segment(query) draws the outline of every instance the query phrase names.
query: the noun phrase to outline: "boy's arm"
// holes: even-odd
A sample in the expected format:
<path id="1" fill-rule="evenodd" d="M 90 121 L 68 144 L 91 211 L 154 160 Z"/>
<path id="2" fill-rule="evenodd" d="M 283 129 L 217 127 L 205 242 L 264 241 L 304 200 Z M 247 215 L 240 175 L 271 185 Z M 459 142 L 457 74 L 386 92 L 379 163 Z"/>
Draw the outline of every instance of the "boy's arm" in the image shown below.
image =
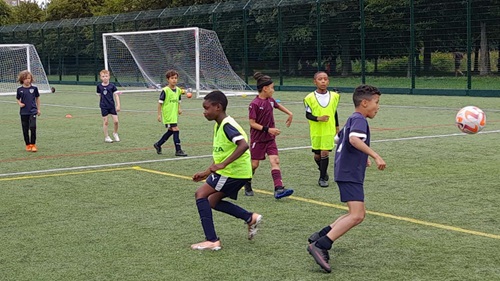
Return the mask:
<path id="1" fill-rule="evenodd" d="M 118 94 L 119 93 L 115 91 L 113 94 L 116 102 L 116 111 L 119 112 L 121 108 L 120 103 L 120 99 Z"/>
<path id="2" fill-rule="evenodd" d="M 375 161 L 379 170 L 384 170 L 386 166 L 386 164 L 384 160 L 360 138 L 355 136 L 350 136 L 349 139 L 350 144 L 357 149 L 373 158 Z"/>
<path id="3" fill-rule="evenodd" d="M 267 127 L 257 123 L 254 119 L 249 119 L 250 125 L 253 129 L 266 132 L 272 135 L 276 136 L 280 134 L 280 130 L 276 128 L 273 128 Z"/>
<path id="4" fill-rule="evenodd" d="M 162 103 L 158 103 L 157 112 L 158 113 L 157 118 L 158 122 L 162 122 Z"/>
<path id="5" fill-rule="evenodd" d="M 213 167 L 211 166 L 215 163 L 211 163 L 213 164 L 211 165 L 205 170 L 197 173 L 192 177 L 193 181 L 198 182 L 207 178 L 211 173 L 210 167 Z"/>
<path id="6" fill-rule="evenodd" d="M 40 107 L 41 105 L 39 97 L 36 97 L 35 100 L 36 100 L 37 110 L 37 115 L 40 116 L 41 112 Z"/>
<path id="7" fill-rule="evenodd" d="M 293 113 L 285 107 L 283 105 L 279 104 L 278 103 L 277 109 L 281 111 L 288 115 L 288 117 L 285 123 L 287 127 L 291 127 L 290 126 L 292 122 L 293 117 Z"/>

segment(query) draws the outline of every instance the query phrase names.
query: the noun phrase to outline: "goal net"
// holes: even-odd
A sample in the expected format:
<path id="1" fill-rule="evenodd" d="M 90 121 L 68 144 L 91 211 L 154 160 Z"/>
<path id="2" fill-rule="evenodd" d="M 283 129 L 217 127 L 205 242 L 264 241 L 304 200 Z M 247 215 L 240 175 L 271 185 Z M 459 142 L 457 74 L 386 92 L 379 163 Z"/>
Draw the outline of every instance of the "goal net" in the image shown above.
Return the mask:
<path id="1" fill-rule="evenodd" d="M 30 44 L 0 44 L 0 95 L 15 95 L 20 84 L 17 80 L 20 72 L 24 70 L 28 70 L 32 73 L 34 80 L 33 85 L 37 86 L 40 93 L 51 93 L 50 88 L 46 74 L 35 47 Z"/>
<path id="2" fill-rule="evenodd" d="M 254 94 L 252 90 L 233 70 L 226 57 L 215 31 L 194 27 L 188 28 L 131 32 L 103 33 L 103 44 L 105 68 L 110 70 L 123 92 L 143 92 L 148 90 L 159 91 L 167 84 L 165 73 L 171 69 L 176 70 L 179 74 L 178 87 L 192 88 L 197 97 L 202 97 L 212 90 L 221 90 L 227 95 L 233 95 Z"/>

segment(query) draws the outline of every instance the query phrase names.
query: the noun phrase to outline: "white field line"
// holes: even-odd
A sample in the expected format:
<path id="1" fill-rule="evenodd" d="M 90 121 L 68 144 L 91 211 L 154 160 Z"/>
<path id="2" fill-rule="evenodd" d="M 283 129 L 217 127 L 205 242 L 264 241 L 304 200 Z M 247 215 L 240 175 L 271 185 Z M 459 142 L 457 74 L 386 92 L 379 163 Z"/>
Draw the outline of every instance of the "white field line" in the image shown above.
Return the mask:
<path id="1" fill-rule="evenodd" d="M 123 166 L 136 165 L 161 162 L 178 161 L 195 159 L 210 158 L 213 156 L 211 155 L 201 155 L 199 156 L 191 156 L 179 158 L 171 158 L 163 159 L 147 160 L 126 162 L 106 164 L 81 166 L 70 167 L 28 171 L 9 173 L 0 174 L 0 177 L 7 177 L 30 174 L 47 173 L 66 171 L 82 170 L 89 169 L 93 169 L 109 167 L 114 167 Z M 373 140 L 372 143 L 392 142 L 401 141 L 406 141 L 426 139 L 441 138 L 447 137 L 468 136 L 463 133 L 452 133 L 454 134 L 440 135 L 420 136 L 401 138 L 378 140 Z M 285 151 L 306 149 L 310 149 L 312 146 L 300 146 L 296 147 L 280 148 L 279 151 Z M 484 131 L 477 134 L 483 134 L 500 133 L 500 130 L 495 130 L 493 131 Z"/>

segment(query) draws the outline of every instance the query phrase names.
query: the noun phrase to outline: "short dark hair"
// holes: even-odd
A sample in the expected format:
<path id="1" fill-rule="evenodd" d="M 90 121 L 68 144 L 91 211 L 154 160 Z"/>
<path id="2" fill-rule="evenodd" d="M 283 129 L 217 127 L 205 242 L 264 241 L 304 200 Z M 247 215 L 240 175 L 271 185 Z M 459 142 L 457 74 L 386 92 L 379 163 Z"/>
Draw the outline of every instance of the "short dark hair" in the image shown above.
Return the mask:
<path id="1" fill-rule="evenodd" d="M 228 101 L 226 96 L 223 92 L 219 91 L 212 91 L 204 97 L 204 100 L 208 101 L 213 105 L 220 104 L 222 107 L 223 111 L 227 111 L 226 110 L 228 104 Z"/>
<path id="2" fill-rule="evenodd" d="M 168 79 L 173 76 L 179 76 L 178 72 L 174 70 L 168 70 L 165 75 L 166 75 L 167 80 Z"/>
<path id="3" fill-rule="evenodd" d="M 355 106 L 356 107 L 360 105 L 363 99 L 364 100 L 371 100 L 374 95 L 381 95 L 380 91 L 375 87 L 370 85 L 366 85 L 364 84 L 359 86 L 354 90 L 353 97 L 353 102 Z"/>
<path id="4" fill-rule="evenodd" d="M 254 78 L 257 82 L 257 89 L 260 93 L 262 91 L 263 87 L 267 86 L 273 83 L 273 82 L 270 76 L 262 74 L 261 72 L 255 72 L 253 76 Z"/>

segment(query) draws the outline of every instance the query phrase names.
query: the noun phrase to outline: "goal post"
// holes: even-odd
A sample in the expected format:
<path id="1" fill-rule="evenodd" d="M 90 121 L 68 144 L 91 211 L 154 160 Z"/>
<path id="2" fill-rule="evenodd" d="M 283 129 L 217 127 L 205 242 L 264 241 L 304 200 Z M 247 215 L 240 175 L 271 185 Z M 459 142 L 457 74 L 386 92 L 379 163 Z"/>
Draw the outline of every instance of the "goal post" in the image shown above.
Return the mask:
<path id="1" fill-rule="evenodd" d="M 197 97 L 204 97 L 209 91 L 220 90 L 229 96 L 256 94 L 233 70 L 224 52 L 221 44 L 215 31 L 195 27 L 185 28 L 184 28 L 129 32 L 103 33 L 103 45 L 105 69 L 109 70 L 117 81 L 117 86 L 124 92 L 160 91 L 167 84 L 165 73 L 171 69 L 176 70 L 179 74 L 178 87 L 192 88 Z"/>
<path id="2" fill-rule="evenodd" d="M 30 44 L 0 44 L 0 95 L 15 95 L 20 84 L 17 80 L 20 72 L 24 70 L 29 70 L 32 74 L 34 78 L 33 85 L 37 86 L 40 93 L 50 93 L 51 91 L 49 83 L 44 69 L 36 49 L 34 45 Z"/>

